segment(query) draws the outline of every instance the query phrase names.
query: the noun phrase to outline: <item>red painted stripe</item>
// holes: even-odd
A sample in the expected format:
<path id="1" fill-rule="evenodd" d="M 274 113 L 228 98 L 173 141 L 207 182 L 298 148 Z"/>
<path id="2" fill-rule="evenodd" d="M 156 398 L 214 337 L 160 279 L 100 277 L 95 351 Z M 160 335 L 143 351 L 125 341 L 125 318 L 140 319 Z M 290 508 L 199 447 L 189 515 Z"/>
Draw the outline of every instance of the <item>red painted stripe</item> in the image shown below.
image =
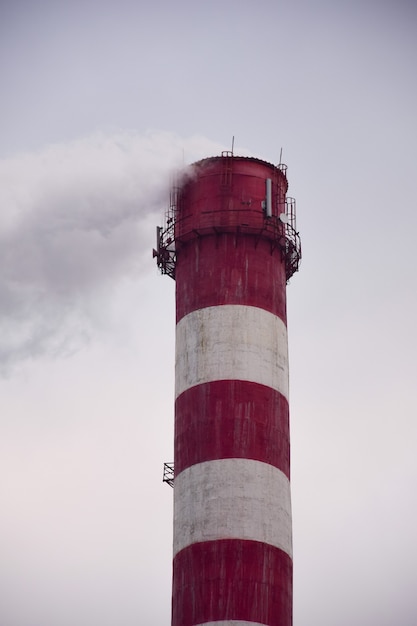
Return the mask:
<path id="1" fill-rule="evenodd" d="M 202 623 L 223 620 L 243 620 L 256 622 L 271 626 L 292 626 L 292 562 L 289 556 L 277 548 L 258 542 L 238 540 L 221 540 L 194 544 L 184 549 L 175 557 L 173 565 L 173 607 L 172 626 L 192 626 Z"/>
<path id="2" fill-rule="evenodd" d="M 287 400 L 278 392 L 266 386 L 251 382 L 235 380 L 220 380 L 191 387 L 177 398 L 175 406 L 175 470 L 177 474 L 193 464 L 216 459 L 229 458 L 245 458 L 257 460 L 273 465 L 290 477 L 289 413 Z"/>
<path id="3" fill-rule="evenodd" d="M 197 309 L 224 304 L 239 304 L 259 307 L 279 316 L 286 324 L 286 287 L 285 266 L 281 259 L 281 251 L 276 248 L 271 254 L 271 243 L 251 235 L 220 234 L 201 237 L 180 248 L 177 254 L 176 277 L 176 294 L 177 322 L 185 315 Z"/>
<path id="4" fill-rule="evenodd" d="M 199 162 L 193 166 L 193 174 L 187 180 L 183 180 L 181 191 L 177 197 L 177 217 L 175 227 L 176 245 L 202 234 L 202 232 L 228 228 L 236 231 L 250 228 L 254 231 L 265 233 L 271 229 L 266 224 L 263 206 L 266 195 L 266 179 L 271 178 L 271 211 L 275 225 L 272 231 L 283 233 L 284 229 L 282 223 L 276 219 L 284 210 L 285 195 L 288 185 L 286 178 L 280 170 L 265 162 L 233 159 L 233 164 L 220 157 Z"/>

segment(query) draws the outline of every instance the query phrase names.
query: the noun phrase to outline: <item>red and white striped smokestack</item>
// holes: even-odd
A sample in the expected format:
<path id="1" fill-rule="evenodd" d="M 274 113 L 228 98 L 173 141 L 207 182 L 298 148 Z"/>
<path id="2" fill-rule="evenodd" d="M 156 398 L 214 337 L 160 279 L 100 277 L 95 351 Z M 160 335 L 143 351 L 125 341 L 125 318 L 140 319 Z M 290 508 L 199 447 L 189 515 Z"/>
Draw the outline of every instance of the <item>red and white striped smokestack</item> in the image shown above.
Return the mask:
<path id="1" fill-rule="evenodd" d="M 291 521 L 286 298 L 286 281 L 298 269 L 301 253 L 299 237 L 295 227 L 295 202 L 287 197 L 286 167 L 273 165 L 254 158 L 235 157 L 229 152 L 196 163 L 173 192 L 166 227 L 158 230 L 157 261 L 160 269 L 176 279 L 176 358 L 174 482 L 174 537 L 172 626 L 290 626 L 292 622 L 292 528 Z"/>

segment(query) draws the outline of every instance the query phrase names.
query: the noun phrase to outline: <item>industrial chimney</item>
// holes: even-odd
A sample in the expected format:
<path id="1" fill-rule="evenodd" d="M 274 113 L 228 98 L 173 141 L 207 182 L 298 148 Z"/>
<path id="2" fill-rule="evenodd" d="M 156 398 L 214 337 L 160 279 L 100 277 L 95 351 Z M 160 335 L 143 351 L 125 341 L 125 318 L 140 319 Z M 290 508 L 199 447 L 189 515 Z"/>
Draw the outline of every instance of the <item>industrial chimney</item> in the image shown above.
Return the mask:
<path id="1" fill-rule="evenodd" d="M 286 323 L 286 283 L 298 268 L 301 256 L 300 241 L 295 222 L 295 201 L 287 196 L 286 165 L 275 166 L 260 159 L 234 156 L 232 152 L 223 152 L 221 156 L 201 160 L 190 167 L 173 189 L 165 226 L 157 229 L 157 248 L 154 252 L 160 271 L 176 280 L 176 348 L 174 465 L 165 464 L 165 481 L 174 486 L 174 520 L 172 626 L 292 626 L 292 526 L 291 522 L 287 328 Z"/>

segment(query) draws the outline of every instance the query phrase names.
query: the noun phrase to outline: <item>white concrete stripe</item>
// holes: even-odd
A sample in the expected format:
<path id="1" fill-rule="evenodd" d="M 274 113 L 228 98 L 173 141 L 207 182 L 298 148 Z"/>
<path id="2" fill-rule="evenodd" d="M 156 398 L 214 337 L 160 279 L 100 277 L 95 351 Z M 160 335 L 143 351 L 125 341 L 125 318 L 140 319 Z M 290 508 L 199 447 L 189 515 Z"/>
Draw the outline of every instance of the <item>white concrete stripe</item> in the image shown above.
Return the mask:
<path id="1" fill-rule="evenodd" d="M 245 380 L 265 385 L 275 389 L 281 393 L 288 399 L 288 359 L 287 330 L 283 321 L 276 315 L 257 307 L 237 305 L 223 305 L 214 307 L 208 307 L 194 311 L 180 320 L 176 330 L 176 397 L 192 386 L 217 380 Z"/>
<path id="2" fill-rule="evenodd" d="M 238 620 L 228 620 L 224 621 L 206 622 L 194 626 L 269 626 L 262 623 L 257 622 L 253 622 Z"/>
<path id="3" fill-rule="evenodd" d="M 269 544 L 281 549 L 292 558 L 291 509 L 290 484 L 284 473 L 269 464 L 254 460 L 233 458 L 210 461 L 194 465 L 184 470 L 175 478 L 174 491 L 174 555 L 184 548 L 194 543 L 230 538 L 257 541 Z"/>

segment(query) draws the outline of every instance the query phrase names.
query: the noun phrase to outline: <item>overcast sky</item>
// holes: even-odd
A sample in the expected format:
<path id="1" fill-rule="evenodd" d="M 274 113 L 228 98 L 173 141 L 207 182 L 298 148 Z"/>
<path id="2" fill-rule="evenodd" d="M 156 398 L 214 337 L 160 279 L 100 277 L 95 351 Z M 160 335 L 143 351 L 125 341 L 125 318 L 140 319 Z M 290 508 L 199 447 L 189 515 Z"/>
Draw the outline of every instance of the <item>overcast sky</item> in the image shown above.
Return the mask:
<path id="1" fill-rule="evenodd" d="M 235 153 L 256 156 L 277 164 L 281 148 L 288 167 L 289 195 L 296 197 L 303 263 L 288 288 L 294 541 L 294 626 L 415 626 L 417 622 L 417 513 L 416 286 L 417 7 L 414 0 L 227 1 L 169 0 L 1 0 L 0 13 L 0 626 L 170 626 L 172 538 L 172 489 L 162 483 L 162 465 L 173 458 L 174 338 L 174 281 L 159 275 L 151 256 L 156 225 L 162 222 L 173 170 L 198 158 L 219 154 L 235 140 Z"/>

